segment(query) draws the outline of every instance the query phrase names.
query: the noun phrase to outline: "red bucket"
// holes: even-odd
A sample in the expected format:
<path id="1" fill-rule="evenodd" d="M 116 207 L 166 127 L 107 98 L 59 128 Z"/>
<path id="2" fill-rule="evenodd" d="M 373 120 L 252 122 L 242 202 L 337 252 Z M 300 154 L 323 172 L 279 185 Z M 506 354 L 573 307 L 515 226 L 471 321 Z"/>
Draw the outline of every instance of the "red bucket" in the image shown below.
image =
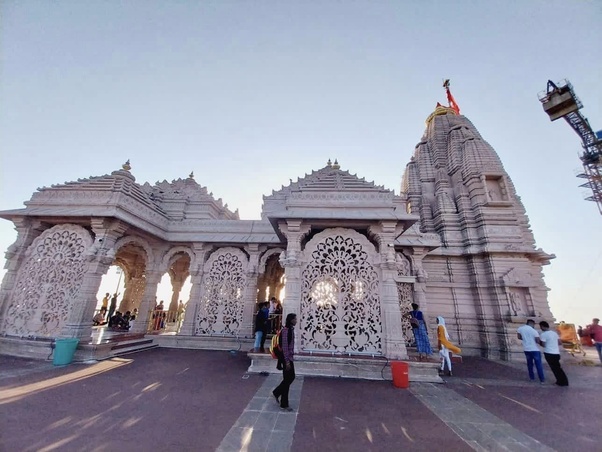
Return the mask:
<path id="1" fill-rule="evenodd" d="M 398 388 L 409 388 L 409 366 L 407 362 L 393 361 L 391 364 L 391 368 L 393 381 L 393 385 Z"/>

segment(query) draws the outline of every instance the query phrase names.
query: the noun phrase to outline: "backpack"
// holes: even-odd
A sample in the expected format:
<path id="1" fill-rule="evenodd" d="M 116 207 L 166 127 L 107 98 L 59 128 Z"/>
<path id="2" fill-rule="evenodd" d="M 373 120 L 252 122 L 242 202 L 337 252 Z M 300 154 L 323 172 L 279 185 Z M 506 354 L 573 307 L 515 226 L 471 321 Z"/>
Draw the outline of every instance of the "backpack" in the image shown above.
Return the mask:
<path id="1" fill-rule="evenodd" d="M 413 329 L 415 329 L 419 328 L 419 321 L 415 316 L 414 311 L 411 311 L 410 314 L 411 316 L 409 320 L 410 324 Z"/>
<path id="2" fill-rule="evenodd" d="M 269 349 L 269 351 L 273 359 L 284 360 L 284 354 L 281 345 L 281 335 L 282 329 L 280 329 L 277 334 L 273 335 Z"/>

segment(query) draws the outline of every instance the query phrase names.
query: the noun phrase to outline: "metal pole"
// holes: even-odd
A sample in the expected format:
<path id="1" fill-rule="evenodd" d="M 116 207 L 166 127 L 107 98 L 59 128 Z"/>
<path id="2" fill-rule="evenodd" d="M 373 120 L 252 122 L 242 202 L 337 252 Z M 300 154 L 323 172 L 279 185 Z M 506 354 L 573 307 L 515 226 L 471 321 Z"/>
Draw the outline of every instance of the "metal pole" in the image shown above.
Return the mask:
<path id="1" fill-rule="evenodd" d="M 123 269 L 122 268 L 118 266 L 117 271 L 119 275 L 119 277 L 116 289 L 114 293 L 117 295 L 120 284 L 123 273 Z"/>

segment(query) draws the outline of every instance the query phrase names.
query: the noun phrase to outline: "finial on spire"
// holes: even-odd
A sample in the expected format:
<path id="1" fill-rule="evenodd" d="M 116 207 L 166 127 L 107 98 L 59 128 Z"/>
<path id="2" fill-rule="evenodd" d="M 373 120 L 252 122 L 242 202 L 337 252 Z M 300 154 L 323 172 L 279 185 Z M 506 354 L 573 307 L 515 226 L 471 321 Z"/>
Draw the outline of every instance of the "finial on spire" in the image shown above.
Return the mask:
<path id="1" fill-rule="evenodd" d="M 130 161 L 129 159 L 122 165 L 122 169 L 126 171 L 130 171 L 131 169 Z"/>
<path id="2" fill-rule="evenodd" d="M 194 173 L 192 170 L 191 173 L 189 175 L 189 179 L 194 179 Z"/>
<path id="3" fill-rule="evenodd" d="M 337 159 L 335 159 L 334 164 L 332 166 L 333 169 L 338 169 L 336 170 L 340 169 L 340 166 Z"/>
<path id="4" fill-rule="evenodd" d="M 446 91 L 449 107 L 453 109 L 459 116 L 460 113 L 460 109 L 453 96 L 451 93 L 450 88 L 450 79 L 445 79 L 444 83 L 443 81 L 443 86 Z"/>
<path id="5" fill-rule="evenodd" d="M 329 158 L 327 162 L 327 166 L 330 167 L 332 166 L 332 162 L 330 158 Z"/>

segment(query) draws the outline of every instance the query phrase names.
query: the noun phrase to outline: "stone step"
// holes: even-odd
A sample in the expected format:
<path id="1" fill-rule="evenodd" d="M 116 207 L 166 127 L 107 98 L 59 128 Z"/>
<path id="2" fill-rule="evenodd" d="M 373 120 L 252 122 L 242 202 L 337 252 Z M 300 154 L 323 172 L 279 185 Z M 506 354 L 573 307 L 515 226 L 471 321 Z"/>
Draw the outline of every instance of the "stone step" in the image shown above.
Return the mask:
<path id="1" fill-rule="evenodd" d="M 299 375 L 312 376 L 321 376 L 375 380 L 392 380 L 390 361 L 382 357 L 354 357 L 307 355 L 295 355 L 295 373 Z M 406 361 L 409 365 L 409 382 L 420 382 L 444 383 L 438 372 L 439 363 L 435 362 L 422 362 Z M 251 360 L 251 364 L 248 369 L 248 373 L 276 373 L 281 372 L 276 367 L 277 362 L 270 354 L 249 352 L 248 355 Z"/>
<path id="2" fill-rule="evenodd" d="M 160 347 L 158 344 L 154 343 L 153 339 L 145 339 L 141 340 L 125 341 L 119 344 L 112 347 L 110 353 L 111 357 L 122 356 L 128 354 L 151 349 Z"/>

